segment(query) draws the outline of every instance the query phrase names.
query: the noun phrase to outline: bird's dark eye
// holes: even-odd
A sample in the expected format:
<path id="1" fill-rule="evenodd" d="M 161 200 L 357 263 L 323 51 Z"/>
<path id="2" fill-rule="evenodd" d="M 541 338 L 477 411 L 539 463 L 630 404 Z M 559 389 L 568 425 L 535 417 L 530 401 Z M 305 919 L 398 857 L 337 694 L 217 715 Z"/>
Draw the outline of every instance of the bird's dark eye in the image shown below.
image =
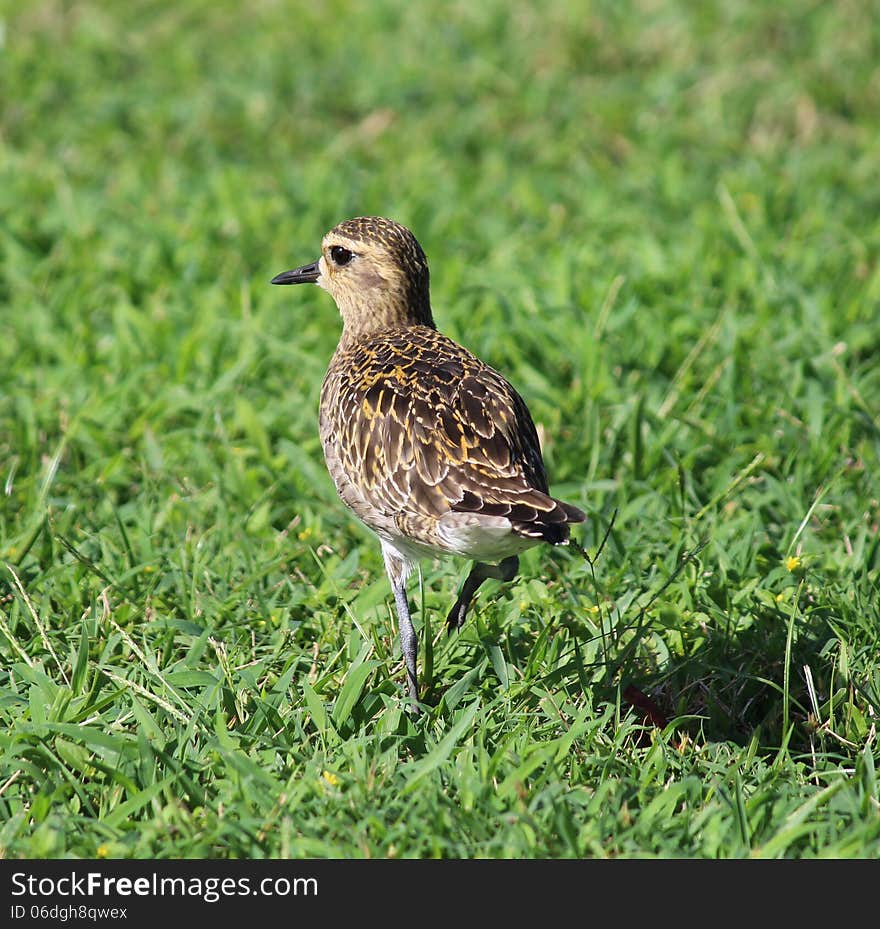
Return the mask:
<path id="1" fill-rule="evenodd" d="M 332 246 L 330 249 L 330 254 L 333 261 L 336 265 L 341 266 L 347 265 L 351 260 L 354 257 L 352 252 L 345 248 L 340 246 Z"/>

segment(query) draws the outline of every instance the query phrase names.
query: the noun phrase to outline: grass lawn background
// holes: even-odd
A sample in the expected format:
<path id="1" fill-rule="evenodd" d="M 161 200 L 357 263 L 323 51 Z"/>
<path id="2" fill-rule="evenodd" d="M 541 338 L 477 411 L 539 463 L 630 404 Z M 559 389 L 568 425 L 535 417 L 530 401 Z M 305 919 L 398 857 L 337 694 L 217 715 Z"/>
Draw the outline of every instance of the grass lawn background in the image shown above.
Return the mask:
<path id="1" fill-rule="evenodd" d="M 877 725 L 880 696 L 880 23 L 873 2 L 395 3 L 0 2 L 0 857 L 552 856 L 877 856 L 880 852 Z M 463 632 L 447 639 L 440 626 L 468 566 L 425 562 L 422 584 L 411 582 L 428 714 L 408 719 L 392 604 L 378 546 L 336 499 L 317 440 L 317 393 L 340 328 L 334 304 L 318 288 L 270 288 L 273 274 L 316 258 L 322 232 L 340 220 L 366 212 L 410 225 L 428 252 L 437 325 L 504 372 L 526 398 L 541 430 L 553 492 L 590 512 L 580 539 L 593 553 L 618 512 L 594 571 L 571 550 L 531 550 L 513 584 L 486 584 Z M 671 724 L 648 728 L 621 696 L 631 684 L 651 696 Z"/>

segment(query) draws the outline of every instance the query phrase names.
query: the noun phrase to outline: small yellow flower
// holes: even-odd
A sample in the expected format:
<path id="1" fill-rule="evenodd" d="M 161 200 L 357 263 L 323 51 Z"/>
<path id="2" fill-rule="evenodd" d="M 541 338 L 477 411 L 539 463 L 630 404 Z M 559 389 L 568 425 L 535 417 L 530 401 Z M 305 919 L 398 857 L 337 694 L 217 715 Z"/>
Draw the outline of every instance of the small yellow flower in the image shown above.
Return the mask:
<path id="1" fill-rule="evenodd" d="M 785 560 L 785 566 L 789 572 L 793 572 L 800 567 L 802 563 L 799 557 L 789 555 Z"/>
<path id="2" fill-rule="evenodd" d="M 101 843 L 96 850 L 96 854 L 98 858 L 105 858 L 108 856 L 110 851 L 107 845 Z"/>
<path id="3" fill-rule="evenodd" d="M 340 779 L 335 773 L 328 771 L 324 771 L 322 775 L 324 781 L 331 786 L 335 787 L 340 784 Z"/>
<path id="4" fill-rule="evenodd" d="M 786 593 L 782 592 L 775 596 L 775 600 L 777 603 L 782 602 L 785 598 L 785 594 Z"/>
<path id="5" fill-rule="evenodd" d="M 308 539 L 312 534 L 312 527 L 307 527 L 298 533 L 298 538 L 300 541 L 304 541 Z"/>

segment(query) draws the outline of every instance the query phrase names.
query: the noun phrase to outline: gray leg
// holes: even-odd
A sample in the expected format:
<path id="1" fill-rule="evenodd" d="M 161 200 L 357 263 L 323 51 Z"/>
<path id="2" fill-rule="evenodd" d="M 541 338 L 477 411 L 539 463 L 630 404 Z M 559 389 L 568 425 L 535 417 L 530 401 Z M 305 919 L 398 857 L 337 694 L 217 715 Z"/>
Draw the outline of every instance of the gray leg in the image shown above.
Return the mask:
<path id="1" fill-rule="evenodd" d="M 392 587 L 396 601 L 401 647 L 405 662 L 409 697 L 414 707 L 418 704 L 417 657 L 418 646 L 417 637 L 411 619 L 406 590 L 405 579 L 396 582 L 392 579 Z"/>
<path id="2" fill-rule="evenodd" d="M 447 627 L 450 632 L 461 627 L 464 623 L 468 609 L 477 590 L 484 580 L 491 578 L 506 581 L 512 580 L 517 573 L 519 564 L 517 556 L 510 556 L 497 565 L 492 565 L 476 562 L 465 581 L 459 596 L 447 618 Z"/>
<path id="3" fill-rule="evenodd" d="M 383 540 L 382 547 L 386 568 L 396 603 L 400 641 L 406 668 L 408 694 L 414 710 L 418 713 L 418 691 L 417 662 L 418 640 L 412 623 L 406 589 L 406 580 L 414 565 L 391 545 Z"/>

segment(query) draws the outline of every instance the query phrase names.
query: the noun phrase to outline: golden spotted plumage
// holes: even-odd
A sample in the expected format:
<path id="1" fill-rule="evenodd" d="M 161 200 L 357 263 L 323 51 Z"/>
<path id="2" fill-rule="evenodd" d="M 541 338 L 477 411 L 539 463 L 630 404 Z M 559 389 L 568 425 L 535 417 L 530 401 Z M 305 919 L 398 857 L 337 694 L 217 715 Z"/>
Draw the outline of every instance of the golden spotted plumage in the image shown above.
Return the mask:
<path id="1" fill-rule="evenodd" d="M 416 559 L 425 555 L 453 553 L 476 561 L 447 620 L 452 628 L 461 626 L 476 589 L 488 576 L 508 580 L 517 573 L 517 553 L 540 542 L 563 543 L 569 538 L 569 524 L 584 520 L 582 511 L 550 496 L 537 433 L 526 403 L 502 375 L 436 329 L 430 305 L 428 264 L 420 245 L 409 230 L 389 219 L 362 216 L 339 224 L 324 237 L 319 261 L 276 276 L 273 284 L 316 283 L 332 295 L 343 319 L 343 332 L 321 388 L 319 428 L 327 466 L 342 501 L 379 536 L 396 601 L 410 700 L 417 703 L 416 641 L 404 585 Z"/>
<path id="2" fill-rule="evenodd" d="M 510 518 L 514 534 L 559 543 L 568 535 L 566 525 L 578 511 L 550 497 L 535 427 L 523 399 L 499 373 L 436 330 L 422 325 L 382 330 L 341 348 L 333 357 L 322 388 L 320 408 L 320 434 L 331 471 L 344 500 L 367 525 L 380 529 L 396 525 L 415 541 L 444 551 L 453 551 L 436 534 L 437 519 L 449 512 L 470 512 Z"/>

